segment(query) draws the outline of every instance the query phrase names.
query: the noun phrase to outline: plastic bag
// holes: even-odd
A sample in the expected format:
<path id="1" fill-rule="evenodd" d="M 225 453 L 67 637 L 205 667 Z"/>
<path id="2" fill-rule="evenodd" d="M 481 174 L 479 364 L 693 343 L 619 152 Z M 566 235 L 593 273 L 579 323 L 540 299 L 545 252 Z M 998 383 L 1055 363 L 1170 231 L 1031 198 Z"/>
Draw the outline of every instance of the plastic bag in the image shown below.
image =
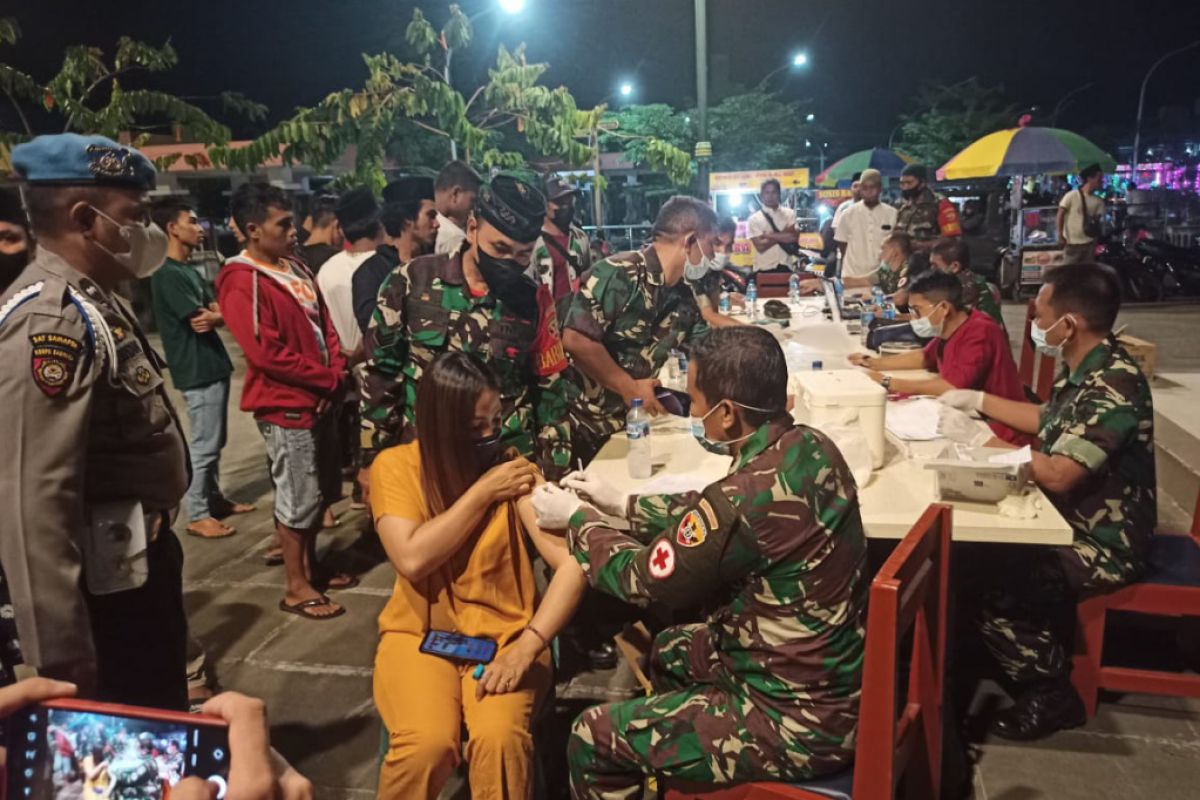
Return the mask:
<path id="1" fill-rule="evenodd" d="M 869 444 L 858 418 L 858 411 L 854 409 L 841 409 L 835 418 L 816 424 L 808 424 L 828 436 L 841 453 L 852 473 L 858 488 L 865 487 L 869 481 L 873 472 L 873 460 Z"/>

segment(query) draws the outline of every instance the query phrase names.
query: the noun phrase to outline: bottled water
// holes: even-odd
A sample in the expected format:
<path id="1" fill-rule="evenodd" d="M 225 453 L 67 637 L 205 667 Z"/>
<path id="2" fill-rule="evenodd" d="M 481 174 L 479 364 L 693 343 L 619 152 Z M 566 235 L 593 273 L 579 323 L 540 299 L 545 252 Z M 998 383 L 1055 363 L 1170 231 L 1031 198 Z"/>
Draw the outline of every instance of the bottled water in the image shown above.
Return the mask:
<path id="1" fill-rule="evenodd" d="M 789 300 L 793 303 L 797 302 L 800 297 L 800 276 L 793 272 L 789 279 Z"/>
<path id="2" fill-rule="evenodd" d="M 679 364 L 682 353 L 676 349 L 672 349 L 669 354 L 669 357 L 666 364 L 668 375 L 668 379 L 673 382 L 677 381 L 680 376 L 679 371 Z"/>
<path id="3" fill-rule="evenodd" d="M 875 317 L 875 313 L 869 310 L 863 310 L 860 315 L 860 331 L 861 343 L 865 346 L 868 340 L 869 335 L 872 323 Z"/>
<path id="4" fill-rule="evenodd" d="M 723 289 L 720 296 L 719 305 L 719 312 L 724 315 L 728 315 L 731 310 L 731 303 L 728 290 Z"/>
<path id="5" fill-rule="evenodd" d="M 885 301 L 884 294 L 880 286 L 875 286 L 872 293 L 873 295 L 874 306 L 881 311 L 883 310 Z"/>
<path id="6" fill-rule="evenodd" d="M 626 418 L 626 432 L 629 445 L 627 464 L 630 477 L 636 479 L 648 479 L 652 472 L 649 414 L 643 408 L 642 398 L 635 398 Z"/>
<path id="7" fill-rule="evenodd" d="M 752 277 L 748 283 L 746 293 L 746 299 L 751 320 L 755 320 L 758 318 L 757 299 L 757 289 L 755 281 Z"/>

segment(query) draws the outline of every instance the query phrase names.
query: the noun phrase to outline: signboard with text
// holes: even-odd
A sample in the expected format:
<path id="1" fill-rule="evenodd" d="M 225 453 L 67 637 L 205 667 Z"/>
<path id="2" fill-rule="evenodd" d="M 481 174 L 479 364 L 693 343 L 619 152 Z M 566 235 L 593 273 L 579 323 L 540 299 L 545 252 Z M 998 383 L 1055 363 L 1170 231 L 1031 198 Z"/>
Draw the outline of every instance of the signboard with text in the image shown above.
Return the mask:
<path id="1" fill-rule="evenodd" d="M 763 181 L 772 178 L 779 180 L 782 189 L 808 189 L 810 184 L 810 174 L 808 168 L 794 168 L 796 169 L 731 172 L 714 172 L 709 177 L 709 192 L 758 192 Z"/>

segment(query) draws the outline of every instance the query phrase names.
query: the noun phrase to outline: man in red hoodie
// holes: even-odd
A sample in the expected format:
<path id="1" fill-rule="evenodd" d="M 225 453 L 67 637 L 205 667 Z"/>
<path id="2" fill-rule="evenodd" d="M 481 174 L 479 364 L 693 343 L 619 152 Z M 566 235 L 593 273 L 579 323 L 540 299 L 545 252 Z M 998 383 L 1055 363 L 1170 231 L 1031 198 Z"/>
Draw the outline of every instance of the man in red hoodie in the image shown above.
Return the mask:
<path id="1" fill-rule="evenodd" d="M 347 369 L 336 332 L 312 274 L 291 255 L 297 239 L 291 204 L 281 188 L 250 182 L 236 189 L 232 201 L 232 217 L 246 239 L 246 250 L 226 262 L 215 283 L 227 325 L 245 354 L 248 365 L 240 408 L 253 413 L 266 444 L 275 498 L 275 518 L 287 576 L 287 589 L 281 610 L 311 619 L 327 620 L 345 613 L 345 609 L 327 598 L 314 585 L 315 538 L 324 508 L 318 479 L 319 447 L 322 426 L 332 424 L 327 413 L 342 387 Z M 328 588 L 344 588 L 352 579 L 337 575 L 327 581 Z"/>

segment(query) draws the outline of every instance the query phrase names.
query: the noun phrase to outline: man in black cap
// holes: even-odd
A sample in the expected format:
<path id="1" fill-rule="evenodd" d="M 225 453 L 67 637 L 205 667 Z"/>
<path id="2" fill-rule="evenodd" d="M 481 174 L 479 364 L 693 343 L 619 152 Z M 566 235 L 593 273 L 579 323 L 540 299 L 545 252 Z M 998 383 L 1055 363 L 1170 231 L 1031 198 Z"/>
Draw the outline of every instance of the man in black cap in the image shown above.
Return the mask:
<path id="1" fill-rule="evenodd" d="M 893 231 L 910 235 L 913 251 L 922 255 L 927 266 L 929 253 L 938 238 L 962 236 L 962 231 L 957 210 L 953 203 L 932 191 L 928 184 L 928 170 L 924 164 L 912 163 L 903 168 L 899 183 L 903 200 L 897 214 L 897 220 Z"/>
<path id="2" fill-rule="evenodd" d="M 395 269 L 405 265 L 415 257 L 433 252 L 439 227 L 437 211 L 434 202 L 434 185 L 431 178 L 416 176 L 404 176 L 388 184 L 383 191 L 384 207 L 381 215 L 386 241 L 377 248 L 375 254 L 356 271 L 352 283 L 354 312 L 361 331 L 365 334 L 374 311 L 379 290 L 387 276 Z"/>
<path id="3" fill-rule="evenodd" d="M 128 303 L 115 294 L 119 282 L 147 277 L 162 265 L 167 251 L 167 234 L 150 222 L 145 193 L 155 186 L 155 169 L 139 151 L 102 137 L 65 134 L 39 137 L 12 150 L 12 168 L 23 182 L 30 224 L 39 241 L 38 254 L 0 299 L 0 395 L 6 399 L 0 429 L 6 457 L 0 460 L 0 557 L 8 577 L 25 660 L 48 676 L 76 681 L 83 695 L 110 701 L 183 710 L 187 709 L 186 660 L 187 625 L 182 600 L 182 550 L 170 526 L 189 483 L 185 440 L 165 389 L 159 356 L 152 351 Z"/>
<path id="4" fill-rule="evenodd" d="M 413 439 L 415 389 L 424 371 L 439 354 L 449 351 L 474 352 L 483 358 L 499 380 L 502 408 L 501 441 L 537 463 L 550 478 L 564 474 L 571 464 L 565 381 L 560 378 L 568 363 L 560 341 L 554 307 L 547 291 L 525 274 L 545 216 L 545 199 L 539 190 L 525 181 L 503 173 L 481 187 L 475 210 L 467 221 L 467 246 L 452 256 L 438 254 L 416 258 L 403 270 L 394 270 L 380 289 L 378 305 L 365 338 L 366 359 L 362 390 L 363 464 L 366 468 L 381 449 Z"/>
<path id="5" fill-rule="evenodd" d="M 0 188 L 0 292 L 4 291 L 17 277 L 31 258 L 33 245 L 26 218 L 17 192 Z"/>
<path id="6" fill-rule="evenodd" d="M 547 212 L 541 233 L 534 250 L 528 275 L 548 286 L 556 303 L 577 289 L 579 276 L 589 269 L 592 263 L 590 242 L 586 233 L 573 224 L 579 191 L 553 172 L 545 178 L 544 187 L 547 203 Z"/>

